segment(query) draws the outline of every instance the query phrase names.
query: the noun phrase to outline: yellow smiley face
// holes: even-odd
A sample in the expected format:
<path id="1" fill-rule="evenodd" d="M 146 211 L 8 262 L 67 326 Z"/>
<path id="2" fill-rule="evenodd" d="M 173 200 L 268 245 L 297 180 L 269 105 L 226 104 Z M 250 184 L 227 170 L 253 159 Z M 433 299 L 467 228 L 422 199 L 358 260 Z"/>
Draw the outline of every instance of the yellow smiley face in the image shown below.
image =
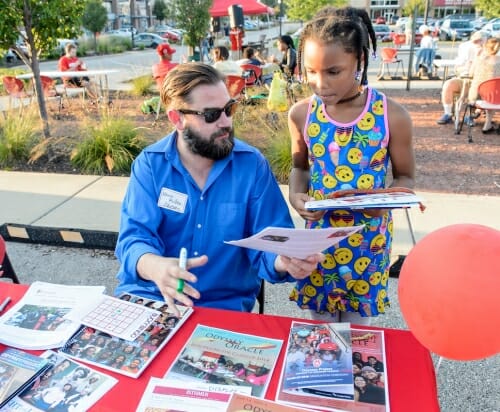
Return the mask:
<path id="1" fill-rule="evenodd" d="M 357 259 L 356 260 L 354 264 L 354 269 L 358 275 L 361 275 L 366 269 L 370 263 L 371 261 L 371 259 L 367 257 L 361 257 Z"/>
<path id="2" fill-rule="evenodd" d="M 352 260 L 353 254 L 351 250 L 347 248 L 338 248 L 334 253 L 334 257 L 337 263 L 343 265 L 347 264 Z"/>
<path id="3" fill-rule="evenodd" d="M 348 237 L 348 242 L 350 246 L 355 247 L 359 247 L 361 244 L 364 238 L 362 234 L 360 233 L 354 233 Z"/>
<path id="4" fill-rule="evenodd" d="M 381 278 L 381 285 L 385 287 L 389 278 L 389 270 L 386 270 L 383 274 Z"/>
<path id="5" fill-rule="evenodd" d="M 368 293 L 370 286 L 368 282 L 364 280 L 360 279 L 358 280 L 356 280 L 352 289 L 354 292 L 355 293 L 359 295 L 364 295 Z"/>
<path id="6" fill-rule="evenodd" d="M 369 130 L 373 128 L 375 123 L 375 118 L 372 113 L 368 112 L 369 113 L 366 113 L 362 119 L 360 119 L 357 125 L 359 129 L 365 131 Z"/>
<path id="7" fill-rule="evenodd" d="M 387 150 L 386 148 L 381 148 L 373 155 L 369 163 L 370 170 L 371 169 L 376 171 L 380 171 L 384 166 L 386 158 Z"/>
<path id="8" fill-rule="evenodd" d="M 310 298 L 311 297 L 315 296 L 317 292 L 314 286 L 310 285 L 306 285 L 303 290 L 304 295 Z M 305 304 L 305 301 L 304 302 Z"/>
<path id="9" fill-rule="evenodd" d="M 335 170 L 335 175 L 338 180 L 344 183 L 353 180 L 354 176 L 354 174 L 351 168 L 347 166 L 341 165 L 342 166 L 337 166 Z"/>
<path id="10" fill-rule="evenodd" d="M 297 301 L 298 297 L 298 290 L 295 288 L 293 288 L 289 296 L 289 300 L 292 301 Z"/>
<path id="11" fill-rule="evenodd" d="M 315 123 L 311 123 L 308 127 L 307 132 L 309 136 L 313 138 L 317 136 L 320 132 L 320 128 L 319 124 Z"/>
<path id="12" fill-rule="evenodd" d="M 392 236 L 393 230 L 393 220 L 390 220 L 387 226 L 387 229 L 390 235 L 391 234 Z"/>
<path id="13" fill-rule="evenodd" d="M 373 113 L 374 113 L 377 115 L 382 115 L 383 113 L 383 101 L 381 100 L 377 100 L 377 101 L 373 103 L 372 108 Z"/>
<path id="14" fill-rule="evenodd" d="M 330 189 L 334 187 L 337 183 L 337 180 L 330 174 L 325 174 L 322 179 L 323 185 L 326 188 Z"/>
<path id="15" fill-rule="evenodd" d="M 370 244 L 370 251 L 374 254 L 378 254 L 382 253 L 385 249 L 386 245 L 386 239 L 385 235 L 381 234 L 377 234 L 372 240 Z"/>
<path id="16" fill-rule="evenodd" d="M 374 187 L 374 176 L 373 176 L 369 174 L 363 174 L 358 178 L 357 183 L 357 187 L 360 189 L 370 189 Z"/>
<path id="17" fill-rule="evenodd" d="M 383 301 L 379 300 L 377 302 L 377 308 L 379 313 L 385 313 L 385 305 Z"/>
<path id="18" fill-rule="evenodd" d="M 334 138 L 335 142 L 340 146 L 345 146 L 348 144 L 352 137 L 352 128 L 340 128 L 340 127 L 335 131 Z"/>
<path id="19" fill-rule="evenodd" d="M 312 148 L 312 151 L 315 157 L 317 158 L 322 157 L 325 153 L 325 146 L 319 143 L 315 143 Z"/>
<path id="20" fill-rule="evenodd" d="M 324 199 L 324 195 L 322 191 L 318 190 L 314 190 L 312 198 L 313 196 L 315 200 L 322 200 Z"/>
<path id="21" fill-rule="evenodd" d="M 318 110 L 316 114 L 317 116 L 317 120 L 322 123 L 324 123 L 328 122 L 328 120 L 325 113 L 324 112 L 324 108 L 322 105 Z"/>
<path id="22" fill-rule="evenodd" d="M 369 283 L 374 286 L 379 284 L 380 282 L 382 277 L 382 273 L 377 271 L 378 272 L 374 272 L 369 278 Z"/>
<path id="23" fill-rule="evenodd" d="M 336 263 L 333 255 L 329 253 L 325 254 L 325 260 L 320 264 L 326 269 L 333 269 L 336 265 Z"/>
<path id="24" fill-rule="evenodd" d="M 324 282 L 323 277 L 316 269 L 315 271 L 313 271 L 309 277 L 311 281 L 311 283 L 315 286 L 319 286 L 317 287 L 323 286 Z"/>
<path id="25" fill-rule="evenodd" d="M 380 289 L 377 295 L 377 300 L 381 300 L 382 301 L 386 299 L 387 295 L 387 291 L 384 289 Z"/>
<path id="26" fill-rule="evenodd" d="M 318 103 L 317 100 L 313 99 L 311 106 L 311 113 L 314 113 L 317 107 L 318 107 Z"/>
<path id="27" fill-rule="evenodd" d="M 345 210 L 335 210 L 331 212 L 330 220 L 330 224 L 335 227 L 349 227 L 354 225 L 354 217 L 352 213 L 352 212 Z"/>
<path id="28" fill-rule="evenodd" d="M 348 161 L 352 164 L 359 164 L 362 158 L 362 153 L 360 149 L 358 148 L 352 148 L 348 150 L 347 157 Z"/>

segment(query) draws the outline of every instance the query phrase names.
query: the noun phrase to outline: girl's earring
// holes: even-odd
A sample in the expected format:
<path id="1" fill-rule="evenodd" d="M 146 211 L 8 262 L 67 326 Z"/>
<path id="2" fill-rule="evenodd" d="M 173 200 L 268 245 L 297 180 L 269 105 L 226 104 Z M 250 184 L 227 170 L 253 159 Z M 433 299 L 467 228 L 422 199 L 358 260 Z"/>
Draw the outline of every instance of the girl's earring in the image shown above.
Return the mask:
<path id="1" fill-rule="evenodd" d="M 355 75 L 355 79 L 358 83 L 361 79 L 361 71 L 356 71 Z"/>

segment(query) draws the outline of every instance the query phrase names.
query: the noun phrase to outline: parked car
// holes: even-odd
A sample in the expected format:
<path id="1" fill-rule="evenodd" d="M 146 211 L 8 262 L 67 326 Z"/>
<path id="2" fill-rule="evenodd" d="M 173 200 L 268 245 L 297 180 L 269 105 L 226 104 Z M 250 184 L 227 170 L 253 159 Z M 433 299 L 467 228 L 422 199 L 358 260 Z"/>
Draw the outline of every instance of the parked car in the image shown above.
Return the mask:
<path id="1" fill-rule="evenodd" d="M 373 26 L 377 40 L 377 41 L 382 42 L 392 42 L 391 31 L 388 25 L 384 24 L 375 24 Z"/>
<path id="2" fill-rule="evenodd" d="M 181 40 L 181 36 L 177 33 L 169 29 L 167 29 L 162 31 L 158 31 L 155 33 L 166 39 L 172 42 L 178 42 Z"/>
<path id="3" fill-rule="evenodd" d="M 396 47 L 399 47 L 406 44 L 406 37 L 405 32 L 391 32 L 390 36 L 392 41 Z M 423 36 L 422 35 L 421 33 L 417 31 L 414 35 L 413 38 L 414 38 L 414 42 L 416 45 L 420 45 L 421 40 Z"/>
<path id="4" fill-rule="evenodd" d="M 444 41 L 449 40 L 467 40 L 470 36 L 475 30 L 470 20 L 462 19 L 445 19 L 442 24 L 440 28 L 439 39 Z"/>
<path id="5" fill-rule="evenodd" d="M 141 46 L 155 48 L 160 44 L 169 43 L 167 39 L 162 37 L 157 34 L 151 33 L 140 33 L 134 36 L 134 42 L 136 46 Z"/>
<path id="6" fill-rule="evenodd" d="M 481 29 L 481 31 L 487 33 L 487 35 L 493 37 L 500 36 L 500 19 L 499 19 L 495 22 L 490 22 L 485 24 Z"/>

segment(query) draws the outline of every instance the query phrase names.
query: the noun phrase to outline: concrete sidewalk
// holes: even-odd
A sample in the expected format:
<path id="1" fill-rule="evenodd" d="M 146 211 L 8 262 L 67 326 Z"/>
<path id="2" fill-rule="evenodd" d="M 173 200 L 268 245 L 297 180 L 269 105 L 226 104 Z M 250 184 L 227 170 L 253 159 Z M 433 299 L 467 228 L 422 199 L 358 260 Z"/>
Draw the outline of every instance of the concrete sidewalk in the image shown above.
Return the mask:
<path id="1" fill-rule="evenodd" d="M 0 171 L 0 224 L 10 224 L 3 231 L 11 238 L 21 237 L 17 226 L 31 226 L 47 230 L 57 228 L 73 231 L 92 231 L 117 233 L 119 228 L 120 207 L 128 181 L 128 177 L 113 177 Z M 500 230 L 500 197 L 478 196 L 424 192 L 419 192 L 427 209 L 422 213 L 417 207 L 409 210 L 408 217 L 404 210 L 395 210 L 394 254 L 407 254 L 413 243 L 409 223 L 411 222 L 416 240 L 439 228 L 456 223 L 473 223 L 486 225 Z M 84 246 L 85 239 L 69 236 L 69 244 Z M 303 221 L 294 210 L 290 210 L 298 228 L 303 226 Z M 281 186 L 286 200 L 288 198 L 287 187 Z M 47 236 L 55 236 L 52 232 Z"/>

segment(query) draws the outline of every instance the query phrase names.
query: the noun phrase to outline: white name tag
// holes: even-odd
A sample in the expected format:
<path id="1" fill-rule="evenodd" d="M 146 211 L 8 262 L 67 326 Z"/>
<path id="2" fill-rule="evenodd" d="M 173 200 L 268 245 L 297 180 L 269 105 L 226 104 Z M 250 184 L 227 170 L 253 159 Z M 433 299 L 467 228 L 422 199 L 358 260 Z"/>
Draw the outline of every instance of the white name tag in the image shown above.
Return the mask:
<path id="1" fill-rule="evenodd" d="M 187 199 L 187 195 L 168 188 L 162 188 L 159 198 L 157 203 L 159 207 L 171 210 L 180 213 L 184 213 L 186 205 Z"/>

